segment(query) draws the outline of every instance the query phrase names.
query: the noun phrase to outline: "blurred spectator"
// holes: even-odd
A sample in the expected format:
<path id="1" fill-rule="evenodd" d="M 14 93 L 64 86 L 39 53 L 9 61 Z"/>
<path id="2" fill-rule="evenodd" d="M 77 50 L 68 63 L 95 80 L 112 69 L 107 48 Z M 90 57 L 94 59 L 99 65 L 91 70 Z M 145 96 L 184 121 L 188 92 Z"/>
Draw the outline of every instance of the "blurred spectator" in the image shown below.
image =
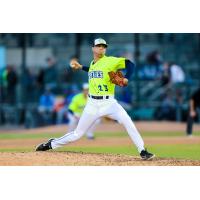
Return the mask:
<path id="1" fill-rule="evenodd" d="M 45 92 L 40 97 L 38 110 L 40 115 L 41 115 L 43 121 L 45 125 L 52 124 L 53 120 L 54 109 L 55 101 L 55 96 L 54 96 L 49 88 L 46 88 Z"/>
<path id="2" fill-rule="evenodd" d="M 161 72 L 162 70 L 161 79 L 161 85 L 164 86 L 169 84 L 171 79 L 171 77 L 170 66 L 168 62 L 164 62 L 161 66 L 162 66 Z"/>
<path id="3" fill-rule="evenodd" d="M 171 78 L 171 83 L 173 84 L 177 83 L 181 83 L 185 81 L 185 74 L 181 67 L 180 66 L 175 64 L 176 63 L 172 63 L 171 68 L 170 66 Z"/>
<path id="4" fill-rule="evenodd" d="M 159 52 L 159 51 L 156 50 L 148 54 L 146 59 L 148 64 L 153 65 L 159 66 L 162 62 L 162 58 Z"/>
<path id="5" fill-rule="evenodd" d="M 155 80 L 160 78 L 162 73 L 161 68 L 162 59 L 160 53 L 158 51 L 154 51 L 147 55 L 146 60 L 146 64 L 142 65 L 139 70 L 139 77 L 144 80 Z"/>
<path id="6" fill-rule="evenodd" d="M 24 94 L 25 102 L 28 103 L 36 101 L 36 97 L 35 94 L 37 89 L 35 88 L 36 84 L 36 76 L 33 71 L 34 70 L 32 70 L 28 68 L 26 68 L 23 74 L 22 78 L 22 82 L 24 89 Z"/>
<path id="7" fill-rule="evenodd" d="M 16 101 L 16 88 L 18 80 L 17 73 L 15 71 L 13 66 L 9 65 L 9 67 L 8 65 L 6 69 L 7 71 L 6 77 L 7 83 L 7 87 L 6 98 L 6 102 L 10 104 L 14 104 Z"/>
<path id="8" fill-rule="evenodd" d="M 65 100 L 65 98 L 61 103 L 60 101 L 59 109 L 56 109 L 56 114 L 57 112 L 56 117 L 56 124 L 59 124 L 57 125 L 61 124 L 66 121 L 68 117 L 67 118 L 68 104 Z"/>
<path id="9" fill-rule="evenodd" d="M 161 106 L 157 113 L 157 118 L 160 120 L 173 120 L 175 119 L 174 115 L 175 117 L 175 105 L 171 95 L 168 91 L 167 94 L 165 94 L 161 104 Z"/>
<path id="10" fill-rule="evenodd" d="M 67 83 L 75 81 L 73 79 L 74 73 L 71 67 L 67 66 L 64 70 L 60 71 L 59 76 L 59 81 L 63 83 Z"/>
<path id="11" fill-rule="evenodd" d="M 65 91 L 66 98 L 65 99 L 65 104 L 69 104 L 74 96 L 78 93 L 80 92 L 80 91 L 77 86 L 78 85 L 73 84 L 75 85 L 71 85 L 68 89 L 68 90 Z"/>
<path id="12" fill-rule="evenodd" d="M 189 137 L 190 136 L 192 135 L 194 118 L 197 116 L 198 109 L 200 109 L 200 87 L 198 90 L 193 93 L 189 101 L 188 119 L 187 122 L 186 133 Z"/>
<path id="13" fill-rule="evenodd" d="M 36 80 L 37 86 L 37 91 L 39 95 L 40 96 L 44 90 L 44 70 L 42 69 L 40 69 L 39 73 Z"/>
<path id="14" fill-rule="evenodd" d="M 175 98 L 175 102 L 176 116 L 176 121 L 181 122 L 179 121 L 183 121 L 182 120 L 183 107 L 182 109 L 183 102 L 183 94 L 181 90 L 182 89 L 177 89 L 176 91 Z"/>
<path id="15" fill-rule="evenodd" d="M 76 85 L 72 85 L 68 90 L 65 90 L 65 98 L 63 102 L 63 106 L 59 111 L 58 113 L 57 111 L 57 124 L 62 124 L 64 120 L 65 119 L 69 118 L 67 117 L 68 107 L 72 100 L 75 95 L 80 92 L 77 87 Z"/>
<path id="16" fill-rule="evenodd" d="M 161 70 L 160 66 L 154 65 L 146 64 L 142 66 L 140 66 L 139 70 L 139 74 L 138 74 L 141 79 L 146 80 L 155 80 L 159 79 L 162 73 Z"/>
<path id="17" fill-rule="evenodd" d="M 118 99 L 119 104 L 123 106 L 124 109 L 128 111 L 131 110 L 132 106 L 132 98 L 133 94 L 130 92 L 130 88 L 126 87 L 127 88 L 122 88 L 124 89 L 120 90 L 121 92 L 117 99 Z"/>
<path id="18" fill-rule="evenodd" d="M 56 63 L 54 59 L 52 58 L 47 58 L 47 62 L 48 66 L 44 71 L 44 81 L 45 87 L 47 87 L 53 91 L 54 91 L 57 85 L 57 76 Z"/>
<path id="19" fill-rule="evenodd" d="M 65 101 L 64 97 L 60 96 L 57 96 L 55 100 L 54 109 L 56 117 L 56 124 L 62 124 L 62 123 L 65 119 L 66 123 L 68 120 L 65 108 L 66 108 Z"/>
<path id="20" fill-rule="evenodd" d="M 56 96 L 55 101 L 54 107 L 54 111 L 57 113 L 64 107 L 64 98 L 61 96 Z"/>
<path id="21" fill-rule="evenodd" d="M 0 71 L 0 102 L 4 103 L 6 98 L 6 94 L 7 82 L 7 70 L 8 69 L 4 68 Z"/>

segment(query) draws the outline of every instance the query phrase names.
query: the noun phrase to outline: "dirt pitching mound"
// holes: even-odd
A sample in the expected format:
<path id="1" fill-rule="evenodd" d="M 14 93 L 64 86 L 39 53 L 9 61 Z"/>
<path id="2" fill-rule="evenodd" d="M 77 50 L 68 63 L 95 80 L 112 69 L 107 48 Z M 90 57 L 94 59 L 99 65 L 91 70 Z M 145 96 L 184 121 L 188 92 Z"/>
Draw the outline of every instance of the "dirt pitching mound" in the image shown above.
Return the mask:
<path id="1" fill-rule="evenodd" d="M 7 166 L 200 166 L 200 161 L 196 161 L 177 159 L 154 158 L 153 160 L 147 161 L 143 161 L 139 158 L 141 157 L 123 155 L 101 154 L 86 153 L 66 152 L 33 152 L 25 153 L 0 153 L 0 165 Z"/>

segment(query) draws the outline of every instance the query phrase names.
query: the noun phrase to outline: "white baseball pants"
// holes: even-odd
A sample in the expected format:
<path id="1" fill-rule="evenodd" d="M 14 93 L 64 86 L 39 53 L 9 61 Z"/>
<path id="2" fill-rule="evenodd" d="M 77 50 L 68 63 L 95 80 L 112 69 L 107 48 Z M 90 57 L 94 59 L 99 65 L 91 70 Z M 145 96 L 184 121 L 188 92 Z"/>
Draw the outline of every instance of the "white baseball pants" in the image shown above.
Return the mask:
<path id="1" fill-rule="evenodd" d="M 80 118 L 74 115 L 69 112 L 68 113 L 69 122 L 68 127 L 68 132 L 70 132 L 74 131 L 77 126 L 80 119 Z M 87 138 L 91 138 L 94 137 L 94 131 L 96 126 L 100 123 L 100 119 L 96 120 L 93 124 L 88 130 L 86 133 Z"/>
<path id="2" fill-rule="evenodd" d="M 107 116 L 111 118 L 116 120 L 124 126 L 134 144 L 135 144 L 139 152 L 140 153 L 143 149 L 144 151 L 144 143 L 142 138 L 140 135 L 131 119 L 127 113 L 120 104 L 119 105 L 115 99 L 111 97 L 112 98 L 106 99 L 101 99 L 103 100 L 89 98 L 81 117 L 75 130 L 66 134 L 63 136 L 59 138 L 54 139 L 51 143 L 52 148 L 54 149 L 62 146 L 71 142 L 75 141 L 79 139 L 92 127 L 96 120 L 104 116 Z"/>

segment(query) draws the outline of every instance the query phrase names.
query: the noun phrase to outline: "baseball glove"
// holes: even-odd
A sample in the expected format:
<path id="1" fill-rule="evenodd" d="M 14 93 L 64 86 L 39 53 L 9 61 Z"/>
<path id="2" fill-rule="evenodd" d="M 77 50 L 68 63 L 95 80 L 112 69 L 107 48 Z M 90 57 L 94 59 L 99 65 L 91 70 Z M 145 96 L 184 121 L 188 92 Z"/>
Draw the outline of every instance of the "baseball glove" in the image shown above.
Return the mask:
<path id="1" fill-rule="evenodd" d="M 125 79 L 121 71 L 116 71 L 118 72 L 110 71 L 112 72 L 108 72 L 108 74 L 112 83 L 117 85 L 121 87 L 123 87 L 127 85 L 128 81 L 126 78 Z"/>

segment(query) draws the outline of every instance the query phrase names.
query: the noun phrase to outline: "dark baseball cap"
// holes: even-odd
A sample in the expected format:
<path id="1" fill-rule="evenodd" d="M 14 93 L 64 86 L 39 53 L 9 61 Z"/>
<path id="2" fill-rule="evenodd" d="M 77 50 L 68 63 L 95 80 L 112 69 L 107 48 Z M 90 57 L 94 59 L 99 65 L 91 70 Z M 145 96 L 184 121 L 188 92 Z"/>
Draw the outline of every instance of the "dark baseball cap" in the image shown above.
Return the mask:
<path id="1" fill-rule="evenodd" d="M 108 45 L 105 40 L 101 38 L 98 38 L 94 40 L 93 46 L 99 45 L 102 44 L 106 46 L 107 48 Z"/>

